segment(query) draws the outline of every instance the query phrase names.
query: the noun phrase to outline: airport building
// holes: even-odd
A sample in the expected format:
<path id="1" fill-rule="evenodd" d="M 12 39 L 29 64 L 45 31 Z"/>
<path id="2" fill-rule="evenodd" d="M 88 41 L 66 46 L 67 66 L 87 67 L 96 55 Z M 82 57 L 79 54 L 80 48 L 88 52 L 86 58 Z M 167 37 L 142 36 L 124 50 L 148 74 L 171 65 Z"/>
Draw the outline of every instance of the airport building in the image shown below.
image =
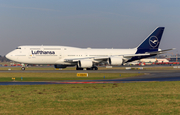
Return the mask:
<path id="1" fill-rule="evenodd" d="M 178 55 L 171 55 L 166 57 L 166 59 L 167 59 L 171 62 L 180 62 L 180 54 L 176 54 Z"/>

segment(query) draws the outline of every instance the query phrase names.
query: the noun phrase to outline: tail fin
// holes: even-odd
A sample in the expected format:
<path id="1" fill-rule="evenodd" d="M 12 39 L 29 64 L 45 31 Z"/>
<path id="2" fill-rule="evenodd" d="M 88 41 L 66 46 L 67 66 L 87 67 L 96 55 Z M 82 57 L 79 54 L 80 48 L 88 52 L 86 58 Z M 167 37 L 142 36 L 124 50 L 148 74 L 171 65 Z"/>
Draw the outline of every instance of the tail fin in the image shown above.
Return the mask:
<path id="1" fill-rule="evenodd" d="M 150 52 L 154 51 L 158 51 L 158 49 L 161 39 L 164 29 L 164 27 L 157 27 L 143 42 L 137 47 L 137 51 L 136 54 L 141 53 Z"/>

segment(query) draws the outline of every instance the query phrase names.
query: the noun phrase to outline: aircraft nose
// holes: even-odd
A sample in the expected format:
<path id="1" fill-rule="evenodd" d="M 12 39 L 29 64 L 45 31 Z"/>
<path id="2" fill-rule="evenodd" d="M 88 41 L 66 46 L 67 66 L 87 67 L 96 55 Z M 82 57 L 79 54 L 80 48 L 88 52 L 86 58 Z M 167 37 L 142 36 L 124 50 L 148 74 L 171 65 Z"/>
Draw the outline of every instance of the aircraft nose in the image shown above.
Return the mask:
<path id="1" fill-rule="evenodd" d="M 5 55 L 5 56 L 8 60 L 10 56 L 9 53 Z"/>
<path id="2" fill-rule="evenodd" d="M 10 53 L 7 53 L 9 54 L 5 54 L 7 55 L 5 56 L 7 59 L 11 59 L 11 57 L 12 57 Z"/>

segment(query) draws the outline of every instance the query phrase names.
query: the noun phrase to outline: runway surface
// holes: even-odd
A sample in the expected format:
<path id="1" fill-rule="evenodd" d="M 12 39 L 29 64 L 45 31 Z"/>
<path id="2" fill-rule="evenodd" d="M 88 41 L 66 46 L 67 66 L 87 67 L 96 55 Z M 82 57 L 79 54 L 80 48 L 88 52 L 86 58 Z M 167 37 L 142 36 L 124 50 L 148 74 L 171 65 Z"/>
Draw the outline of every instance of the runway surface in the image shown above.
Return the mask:
<path id="1" fill-rule="evenodd" d="M 54 84 L 85 84 L 90 83 L 88 84 L 97 83 L 119 83 L 136 82 L 143 82 L 160 81 L 180 81 L 180 70 L 107 70 L 89 71 L 78 71 L 72 70 L 52 71 L 54 70 L 47 71 L 43 71 L 39 70 L 37 71 L 31 70 L 33 71 L 7 71 L 10 72 L 26 72 L 30 73 L 39 72 L 37 73 L 46 72 L 53 72 L 70 73 L 81 73 L 85 72 L 92 73 L 146 73 L 146 75 L 136 77 L 124 78 L 119 79 L 115 79 L 107 80 L 109 79 L 95 80 L 80 80 L 66 81 L 62 81 L 38 82 L 0 82 L 0 85 L 37 85 Z M 8 72 L 6 71 L 0 71 L 1 72 Z"/>

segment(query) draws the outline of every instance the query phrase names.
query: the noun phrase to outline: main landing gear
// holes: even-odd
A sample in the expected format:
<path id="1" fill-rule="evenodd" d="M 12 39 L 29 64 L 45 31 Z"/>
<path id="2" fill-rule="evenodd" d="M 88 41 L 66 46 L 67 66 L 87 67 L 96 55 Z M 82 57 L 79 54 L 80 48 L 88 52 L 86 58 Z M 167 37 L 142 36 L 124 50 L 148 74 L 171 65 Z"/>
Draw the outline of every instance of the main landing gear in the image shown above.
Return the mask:
<path id="1" fill-rule="evenodd" d="M 92 67 L 90 68 L 86 68 L 86 70 L 98 70 L 98 68 L 96 67 Z"/>
<path id="2" fill-rule="evenodd" d="M 87 70 L 98 70 L 98 69 L 95 65 L 94 67 L 88 68 L 85 69 Z M 79 68 L 77 65 L 76 70 L 84 70 L 84 68 Z"/>
<path id="3" fill-rule="evenodd" d="M 83 68 L 80 68 L 76 67 L 76 70 L 83 70 Z"/>

